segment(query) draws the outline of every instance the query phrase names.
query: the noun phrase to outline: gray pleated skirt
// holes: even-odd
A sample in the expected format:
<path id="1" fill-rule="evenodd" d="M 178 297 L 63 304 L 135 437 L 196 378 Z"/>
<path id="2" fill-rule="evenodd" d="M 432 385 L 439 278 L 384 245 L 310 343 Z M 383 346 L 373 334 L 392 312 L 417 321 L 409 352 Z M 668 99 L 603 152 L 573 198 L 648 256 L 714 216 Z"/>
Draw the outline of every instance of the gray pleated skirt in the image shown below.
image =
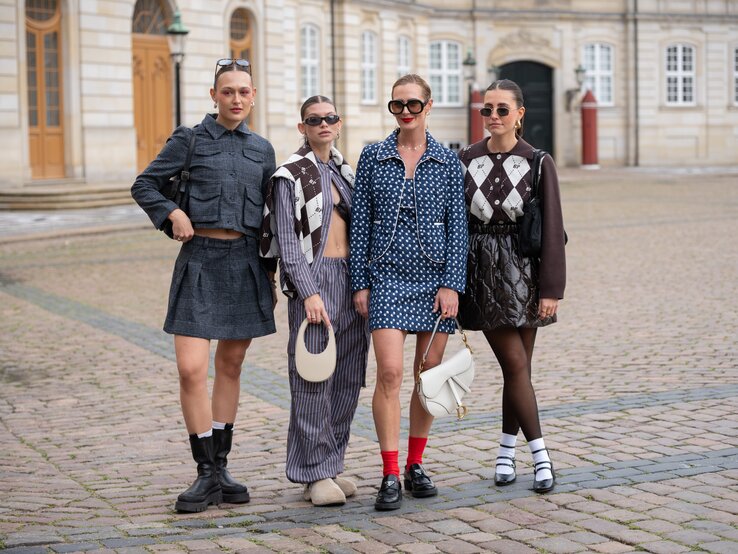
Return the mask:
<path id="1" fill-rule="evenodd" d="M 195 235 L 189 242 L 183 244 L 175 264 L 169 296 L 168 310 L 163 331 L 172 334 L 211 339 L 240 340 L 264 336 L 275 332 L 271 287 L 267 274 L 258 257 L 258 240 L 254 237 L 246 236 L 233 240 L 214 239 Z"/>

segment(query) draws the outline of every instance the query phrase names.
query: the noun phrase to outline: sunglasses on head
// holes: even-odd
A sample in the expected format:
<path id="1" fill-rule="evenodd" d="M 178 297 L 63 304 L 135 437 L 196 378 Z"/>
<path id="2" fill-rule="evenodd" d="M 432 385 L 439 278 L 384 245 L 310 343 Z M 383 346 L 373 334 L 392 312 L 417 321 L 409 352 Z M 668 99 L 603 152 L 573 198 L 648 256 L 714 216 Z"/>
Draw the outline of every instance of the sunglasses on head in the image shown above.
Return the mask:
<path id="1" fill-rule="evenodd" d="M 510 108 L 506 107 L 497 107 L 496 112 L 499 117 L 503 117 L 507 116 L 510 112 Z M 494 108 L 484 107 L 479 110 L 479 113 L 484 117 L 488 117 L 492 115 Z"/>
<path id="2" fill-rule="evenodd" d="M 335 114 L 324 116 L 310 116 L 305 119 L 303 123 L 310 126 L 320 126 L 324 120 L 328 125 L 333 125 L 337 124 L 340 120 L 340 116 Z"/>
<path id="3" fill-rule="evenodd" d="M 411 99 L 406 102 L 399 100 L 392 100 L 388 102 L 388 109 L 392 115 L 398 115 L 402 113 L 406 106 L 409 113 L 415 115 L 421 113 L 428 102 L 417 99 Z"/>
<path id="4" fill-rule="evenodd" d="M 249 61 L 244 59 L 238 59 L 225 58 L 219 59 L 216 63 L 216 72 L 223 68 L 235 65 L 237 69 L 248 72 L 251 75 L 251 65 Z"/>

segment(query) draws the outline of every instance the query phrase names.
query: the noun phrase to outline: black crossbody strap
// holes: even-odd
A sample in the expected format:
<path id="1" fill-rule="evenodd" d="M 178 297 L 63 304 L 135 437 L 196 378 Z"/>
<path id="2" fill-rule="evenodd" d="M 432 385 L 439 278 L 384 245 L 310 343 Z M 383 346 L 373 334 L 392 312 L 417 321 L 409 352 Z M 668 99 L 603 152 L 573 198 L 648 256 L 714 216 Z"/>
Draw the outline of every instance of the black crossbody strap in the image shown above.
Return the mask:
<path id="1" fill-rule="evenodd" d="M 532 197 L 539 197 L 539 184 L 542 165 L 543 159 L 547 153 L 543 150 L 535 149 L 534 152 L 533 164 L 531 177 Z"/>
<path id="2" fill-rule="evenodd" d="M 185 163 L 180 173 L 180 181 L 189 181 L 190 175 L 189 171 L 193 154 L 196 137 L 196 133 L 194 129 L 193 129 L 189 144 L 186 158 Z"/>

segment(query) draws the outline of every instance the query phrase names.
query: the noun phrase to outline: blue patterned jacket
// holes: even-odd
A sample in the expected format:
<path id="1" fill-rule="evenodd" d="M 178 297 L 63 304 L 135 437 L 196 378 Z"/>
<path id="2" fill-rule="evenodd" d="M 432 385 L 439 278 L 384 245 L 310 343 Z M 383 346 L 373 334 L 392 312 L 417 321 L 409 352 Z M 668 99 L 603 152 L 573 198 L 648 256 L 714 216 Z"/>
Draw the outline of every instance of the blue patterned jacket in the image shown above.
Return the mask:
<path id="1" fill-rule="evenodd" d="M 457 155 L 441 145 L 426 131 L 427 148 L 417 164 L 414 175 L 418 238 L 422 254 L 432 262 L 445 265 L 440 286 L 462 292 L 465 286 L 468 232 L 462 171 Z M 393 241 L 400 209 L 402 187 L 405 177 L 405 168 L 397 148 L 397 130 L 383 141 L 366 146 L 362 151 L 357 167 L 350 233 L 350 264 L 352 291 L 370 288 L 370 264 L 385 255 Z"/>

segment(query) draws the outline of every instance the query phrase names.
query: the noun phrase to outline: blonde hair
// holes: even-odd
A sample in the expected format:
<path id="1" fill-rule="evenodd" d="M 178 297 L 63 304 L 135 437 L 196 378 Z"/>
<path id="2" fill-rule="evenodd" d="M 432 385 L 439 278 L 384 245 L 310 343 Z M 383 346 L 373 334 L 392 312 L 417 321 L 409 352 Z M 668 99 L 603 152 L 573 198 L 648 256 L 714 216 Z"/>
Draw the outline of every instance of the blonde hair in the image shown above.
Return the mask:
<path id="1" fill-rule="evenodd" d="M 392 94 L 394 93 L 394 89 L 399 86 L 410 84 L 414 84 L 418 85 L 422 89 L 424 97 L 424 101 L 430 100 L 431 96 L 431 89 L 429 85 L 423 78 L 416 74 L 408 74 L 403 76 L 396 80 L 392 87 Z"/>

